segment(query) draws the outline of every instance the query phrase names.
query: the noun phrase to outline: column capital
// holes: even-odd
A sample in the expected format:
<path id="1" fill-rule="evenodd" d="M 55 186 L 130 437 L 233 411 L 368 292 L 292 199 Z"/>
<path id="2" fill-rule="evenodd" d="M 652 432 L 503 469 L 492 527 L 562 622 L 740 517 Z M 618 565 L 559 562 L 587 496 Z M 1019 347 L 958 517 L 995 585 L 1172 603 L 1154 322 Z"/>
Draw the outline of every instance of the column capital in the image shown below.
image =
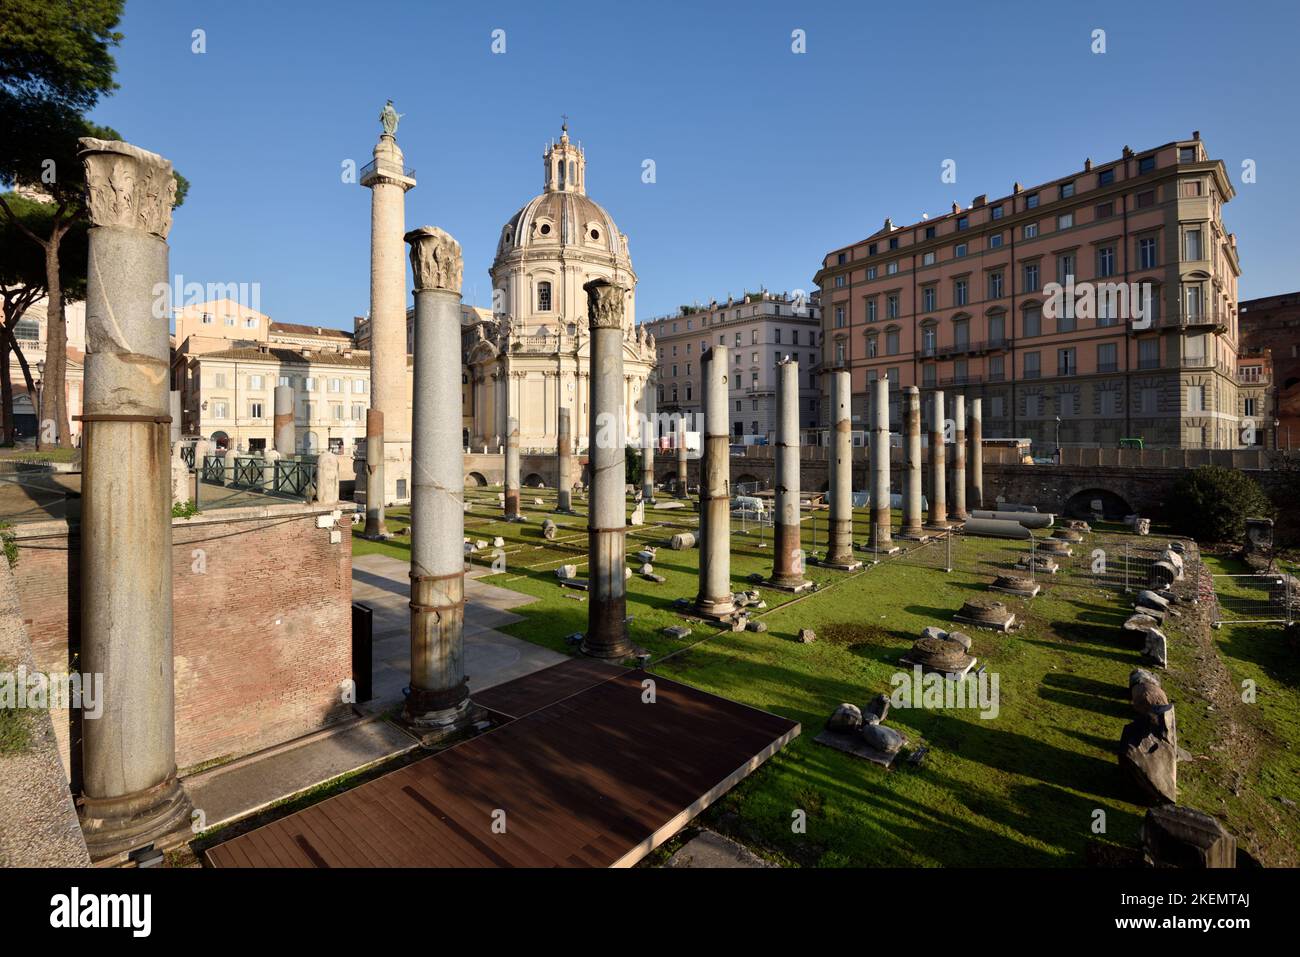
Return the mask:
<path id="1" fill-rule="evenodd" d="M 627 289 L 606 278 L 598 278 L 585 283 L 583 288 L 588 298 L 588 320 L 591 329 L 622 329 L 624 316 L 624 299 Z"/>
<path id="2" fill-rule="evenodd" d="M 170 230 L 176 190 L 176 182 L 171 162 L 163 157 L 125 142 L 84 137 L 79 139 L 79 153 L 84 165 L 87 188 L 89 218 L 93 226 L 114 226 L 144 231 L 165 240 Z"/>
<path id="3" fill-rule="evenodd" d="M 460 295 L 462 287 L 463 262 L 460 244 L 445 231 L 437 227 L 425 225 L 412 230 L 405 235 L 405 240 L 410 246 L 410 258 L 416 291 L 439 290 L 451 292 Z"/>

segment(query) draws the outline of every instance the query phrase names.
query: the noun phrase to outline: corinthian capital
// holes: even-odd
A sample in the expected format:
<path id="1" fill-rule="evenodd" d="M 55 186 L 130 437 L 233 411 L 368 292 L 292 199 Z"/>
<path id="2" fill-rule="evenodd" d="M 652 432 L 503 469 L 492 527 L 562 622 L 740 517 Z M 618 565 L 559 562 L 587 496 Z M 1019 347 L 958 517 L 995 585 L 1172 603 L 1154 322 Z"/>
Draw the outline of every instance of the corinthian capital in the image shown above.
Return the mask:
<path id="1" fill-rule="evenodd" d="M 625 288 L 605 278 L 596 278 L 582 286 L 588 297 L 588 311 L 589 325 L 592 330 L 603 328 L 621 329 L 623 325 Z"/>
<path id="2" fill-rule="evenodd" d="M 463 261 L 460 244 L 440 227 L 422 226 L 407 233 L 405 239 L 410 245 L 410 257 L 416 291 L 436 289 L 460 294 L 462 287 Z"/>
<path id="3" fill-rule="evenodd" d="M 89 217 L 93 226 L 115 226 L 141 230 L 165 239 L 170 231 L 176 184 L 171 161 L 127 143 L 86 137 L 79 140 L 87 187 Z"/>

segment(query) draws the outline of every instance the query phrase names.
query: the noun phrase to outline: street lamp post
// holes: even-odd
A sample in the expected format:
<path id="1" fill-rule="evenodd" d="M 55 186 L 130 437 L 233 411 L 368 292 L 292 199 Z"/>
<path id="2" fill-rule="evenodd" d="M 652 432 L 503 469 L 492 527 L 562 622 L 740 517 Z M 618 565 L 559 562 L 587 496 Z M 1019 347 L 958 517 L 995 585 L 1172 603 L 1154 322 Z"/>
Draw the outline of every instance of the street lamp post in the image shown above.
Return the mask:
<path id="1" fill-rule="evenodd" d="M 35 447 L 37 451 L 41 449 L 41 407 L 43 376 L 46 361 L 42 358 L 36 365 L 37 376 L 34 381 L 35 395 L 34 417 L 36 425 L 35 438 Z"/>

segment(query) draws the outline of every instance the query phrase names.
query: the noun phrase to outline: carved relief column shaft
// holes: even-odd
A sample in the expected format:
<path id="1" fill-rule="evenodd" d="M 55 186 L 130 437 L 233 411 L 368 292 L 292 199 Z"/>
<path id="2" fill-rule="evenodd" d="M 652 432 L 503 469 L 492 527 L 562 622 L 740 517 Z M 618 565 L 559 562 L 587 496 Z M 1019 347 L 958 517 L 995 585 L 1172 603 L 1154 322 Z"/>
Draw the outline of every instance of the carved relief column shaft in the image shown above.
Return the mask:
<path id="1" fill-rule="evenodd" d="M 176 776 L 172 584 L 172 530 L 169 452 L 169 309 L 158 304 L 158 290 L 169 283 L 167 238 L 176 184 L 169 160 L 122 142 L 83 138 L 80 143 L 88 191 L 89 243 L 83 430 L 81 633 L 84 672 L 102 675 L 103 713 L 82 719 L 83 793 L 81 824 L 92 859 L 109 859 L 188 829 L 190 804 Z"/>
<path id="2" fill-rule="evenodd" d="M 620 659 L 634 652 L 626 631 L 625 565 L 626 511 L 624 445 L 625 422 L 622 344 L 625 288 L 601 277 L 586 284 L 589 324 L 592 337 L 590 349 L 589 450 L 591 481 L 588 535 L 589 622 L 582 646 L 584 653 L 599 658 Z"/>
<path id="3" fill-rule="evenodd" d="M 466 726 L 471 711 L 464 665 L 464 568 L 463 547 L 464 525 L 460 406 L 460 316 L 462 265 L 460 245 L 440 228 L 425 226 L 407 233 L 415 284 L 412 481 L 410 692 L 404 707 L 404 720 L 425 734 L 445 735 Z"/>

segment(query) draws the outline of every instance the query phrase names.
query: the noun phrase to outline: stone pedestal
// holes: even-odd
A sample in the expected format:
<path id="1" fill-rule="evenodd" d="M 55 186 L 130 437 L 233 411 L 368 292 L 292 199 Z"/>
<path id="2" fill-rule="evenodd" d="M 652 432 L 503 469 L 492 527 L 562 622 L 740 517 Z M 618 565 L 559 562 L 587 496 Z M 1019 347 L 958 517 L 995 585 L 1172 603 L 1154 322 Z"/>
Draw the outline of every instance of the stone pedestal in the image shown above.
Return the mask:
<path id="1" fill-rule="evenodd" d="M 443 230 L 427 225 L 408 233 L 415 286 L 413 397 L 414 444 L 412 465 L 410 683 L 402 720 L 421 735 L 426 744 L 466 728 L 474 718 L 464 666 L 464 509 L 460 405 L 461 330 L 460 317 L 462 262 L 459 244 Z"/>
<path id="2" fill-rule="evenodd" d="M 973 398 L 970 403 L 968 436 L 969 446 L 970 480 L 974 508 L 985 509 L 984 492 L 982 430 L 982 398 Z"/>
<path id="3" fill-rule="evenodd" d="M 946 495 L 946 461 L 944 435 L 945 415 L 944 393 L 937 390 L 932 394 L 931 421 L 929 435 L 929 456 L 931 489 L 928 526 L 945 530 L 949 526 Z"/>
<path id="4" fill-rule="evenodd" d="M 694 610 L 699 614 L 716 620 L 732 618 L 736 611 L 732 598 L 730 568 L 730 445 L 728 405 L 728 350 L 723 345 L 709 349 L 701 356 L 702 394 L 704 413 L 704 442 L 701 466 L 700 500 L 699 589 Z"/>
<path id="5" fill-rule="evenodd" d="M 853 555 L 852 449 L 851 420 L 851 374 L 846 370 L 831 372 L 831 417 L 832 423 L 829 478 L 830 492 L 829 534 L 825 565 L 845 570 L 857 569 L 861 564 Z"/>
<path id="6" fill-rule="evenodd" d="M 952 500 L 948 516 L 951 521 L 957 523 L 966 521 L 969 517 L 966 507 L 966 425 L 965 400 L 963 395 L 958 394 L 953 397 L 954 445 L 952 459 L 952 473 L 951 482 Z"/>
<path id="7" fill-rule="evenodd" d="M 625 477 L 624 444 L 625 423 L 623 353 L 625 288 L 601 278 L 586 283 L 590 334 L 589 456 L 591 483 L 588 526 L 589 581 L 588 628 L 581 645 L 584 653 L 593 657 L 616 660 L 631 656 L 635 650 L 627 635 L 625 585 Z"/>
<path id="8" fill-rule="evenodd" d="M 295 398 L 292 386 L 286 385 L 276 385 L 274 393 L 273 448 L 282 456 L 293 456 L 296 451 L 295 410 Z"/>
<path id="9" fill-rule="evenodd" d="M 787 358 L 778 363 L 777 425 L 775 459 L 774 566 L 769 585 L 786 591 L 801 591 L 812 586 L 804 577 L 804 555 L 801 545 L 799 395 L 799 367 L 796 359 Z"/>
<path id="10" fill-rule="evenodd" d="M 83 481 L 81 527 L 81 671 L 102 675 L 103 714 L 82 721 L 82 826 L 92 860 L 113 860 L 150 843 L 162 848 L 189 836 L 190 803 L 177 780 L 174 739 L 171 476 L 168 318 L 155 316 L 156 288 L 170 282 L 167 242 L 176 183 L 169 160 L 122 142 L 85 138 L 79 141 L 86 175 L 90 225 L 83 425 Z"/>
<path id="11" fill-rule="evenodd" d="M 892 519 L 890 477 L 890 445 L 888 395 L 889 383 L 887 377 L 880 377 L 872 384 L 871 401 L 871 419 L 872 423 L 870 455 L 871 473 L 871 544 L 874 550 L 884 552 L 892 550 Z"/>
<path id="12" fill-rule="evenodd" d="M 363 169 L 360 184 L 372 190 L 370 335 L 371 339 L 371 407 L 384 414 L 383 465 L 383 503 L 399 504 L 409 500 L 410 489 L 411 421 L 406 407 L 407 353 L 404 222 L 404 195 L 417 184 L 392 133 L 384 132 L 373 150 L 373 162 Z"/>
<path id="13" fill-rule="evenodd" d="M 904 457 L 903 502 L 903 514 L 900 537 L 912 539 L 924 538 L 922 502 L 922 461 L 920 392 L 916 386 L 906 386 L 903 391 Z"/>

